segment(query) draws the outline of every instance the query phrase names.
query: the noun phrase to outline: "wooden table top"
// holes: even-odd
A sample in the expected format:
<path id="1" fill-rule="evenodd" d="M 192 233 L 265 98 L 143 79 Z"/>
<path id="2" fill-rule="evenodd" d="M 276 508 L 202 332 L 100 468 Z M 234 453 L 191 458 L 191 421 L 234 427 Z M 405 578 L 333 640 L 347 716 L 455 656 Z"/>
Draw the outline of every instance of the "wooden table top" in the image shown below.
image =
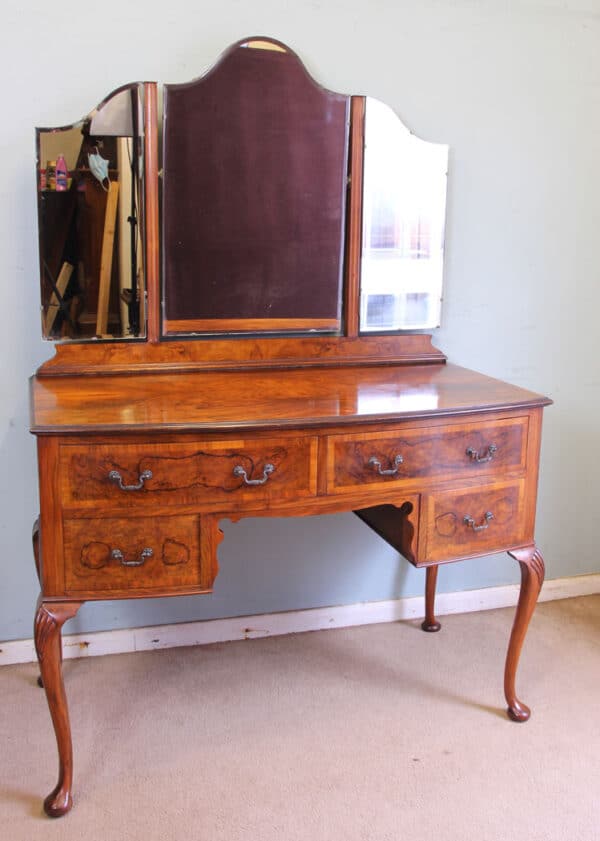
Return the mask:
<path id="1" fill-rule="evenodd" d="M 129 432 L 223 431 L 363 423 L 548 405 L 551 401 L 543 396 L 452 364 L 425 364 L 348 367 L 148 374 L 48 377 L 31 377 L 31 431 L 37 434 Z"/>

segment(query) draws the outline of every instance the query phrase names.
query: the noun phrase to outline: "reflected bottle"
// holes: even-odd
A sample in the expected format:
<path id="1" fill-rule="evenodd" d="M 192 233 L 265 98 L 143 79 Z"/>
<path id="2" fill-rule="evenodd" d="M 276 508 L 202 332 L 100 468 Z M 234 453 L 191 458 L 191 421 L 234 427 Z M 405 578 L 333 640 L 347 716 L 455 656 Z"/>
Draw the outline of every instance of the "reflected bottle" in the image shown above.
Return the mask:
<path id="1" fill-rule="evenodd" d="M 67 191 L 68 187 L 68 171 L 64 155 L 60 154 L 57 158 L 55 171 L 56 187 L 55 186 L 56 191 Z"/>

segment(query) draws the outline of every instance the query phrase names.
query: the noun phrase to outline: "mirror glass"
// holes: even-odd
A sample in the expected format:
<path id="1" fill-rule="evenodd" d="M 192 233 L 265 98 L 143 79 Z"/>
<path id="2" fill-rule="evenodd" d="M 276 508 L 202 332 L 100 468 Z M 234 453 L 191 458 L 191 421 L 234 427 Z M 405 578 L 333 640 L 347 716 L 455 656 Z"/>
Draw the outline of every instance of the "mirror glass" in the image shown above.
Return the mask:
<path id="1" fill-rule="evenodd" d="M 117 90 L 83 120 L 66 127 L 37 129 L 37 175 L 42 321 L 43 337 L 54 340 L 97 340 L 135 338 L 144 335 L 143 194 L 143 85 L 133 84 Z"/>
<path id="2" fill-rule="evenodd" d="M 208 74 L 190 83 L 164 86 L 164 144 L 162 211 L 163 259 L 163 334 L 293 333 L 334 332 L 340 331 L 346 194 L 349 97 L 321 88 L 308 74 L 298 57 L 281 43 L 267 39 L 253 39 L 235 44 Z"/>
<path id="3" fill-rule="evenodd" d="M 448 146 L 425 142 L 412 135 L 389 107 L 374 99 L 366 98 L 363 197 L 363 215 L 360 308 L 360 330 L 364 333 L 417 329 L 429 329 L 439 326 L 442 294 L 443 250 L 448 154 Z"/>

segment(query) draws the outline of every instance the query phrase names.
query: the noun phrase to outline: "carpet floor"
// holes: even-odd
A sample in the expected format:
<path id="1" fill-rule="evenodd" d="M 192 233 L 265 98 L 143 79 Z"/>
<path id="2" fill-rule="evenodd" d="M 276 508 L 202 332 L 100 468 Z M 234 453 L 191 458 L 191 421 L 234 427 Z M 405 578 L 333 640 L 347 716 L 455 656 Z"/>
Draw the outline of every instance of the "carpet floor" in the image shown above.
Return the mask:
<path id="1" fill-rule="evenodd" d="M 56 749 L 44 695 L 35 685 L 37 670 L 34 663 L 0 669 L 0 837 L 9 841 L 163 841 L 400 841 L 599 841 L 600 835 L 600 595 L 539 604 L 525 644 L 517 686 L 522 700 L 534 710 L 528 724 L 514 724 L 505 717 L 502 689 L 503 665 L 513 610 L 500 610 L 443 617 L 440 634 L 424 634 L 414 621 L 187 648 L 66 661 L 64 668 L 75 748 L 75 806 L 69 815 L 55 822 L 42 816 L 41 801 L 56 782 Z"/>

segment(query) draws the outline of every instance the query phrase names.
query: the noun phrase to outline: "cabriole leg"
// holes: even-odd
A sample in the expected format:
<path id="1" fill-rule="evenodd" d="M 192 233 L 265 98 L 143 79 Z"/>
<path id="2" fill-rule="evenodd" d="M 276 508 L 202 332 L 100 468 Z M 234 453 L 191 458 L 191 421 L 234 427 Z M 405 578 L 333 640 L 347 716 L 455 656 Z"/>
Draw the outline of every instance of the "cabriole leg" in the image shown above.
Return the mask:
<path id="1" fill-rule="evenodd" d="M 59 773 L 57 785 L 44 801 L 44 810 L 49 817 L 59 817 L 69 811 L 72 805 L 72 786 L 73 764 L 71 732 L 65 691 L 62 674 L 62 660 L 61 653 L 62 645 L 61 632 L 64 622 L 77 614 L 82 602 L 44 602 L 40 596 L 35 617 L 34 634 L 35 644 L 43 683 L 56 736 L 59 759 Z"/>
<path id="2" fill-rule="evenodd" d="M 425 607 L 425 619 L 422 623 L 421 628 L 427 632 L 436 632 L 440 630 L 441 626 L 435 617 L 435 598 L 438 569 L 438 564 L 426 567 Z"/>
<path id="3" fill-rule="evenodd" d="M 508 703 L 508 715 L 513 721 L 520 722 L 528 721 L 530 714 L 530 709 L 517 698 L 515 687 L 516 673 L 521 652 L 528 626 L 535 607 L 544 578 L 545 570 L 543 558 L 536 546 L 532 545 L 523 549 L 512 550 L 508 554 L 519 562 L 521 570 L 521 588 L 508 649 L 505 670 L 504 686 L 506 699 Z"/>

